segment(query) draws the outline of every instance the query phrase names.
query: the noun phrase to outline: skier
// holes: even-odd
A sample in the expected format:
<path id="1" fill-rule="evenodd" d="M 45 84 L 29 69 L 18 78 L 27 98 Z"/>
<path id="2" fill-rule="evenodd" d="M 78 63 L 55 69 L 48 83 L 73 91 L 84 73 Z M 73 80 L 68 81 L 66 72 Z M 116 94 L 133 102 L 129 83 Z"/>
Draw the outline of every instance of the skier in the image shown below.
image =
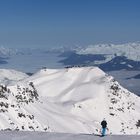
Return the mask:
<path id="1" fill-rule="evenodd" d="M 101 123 L 102 129 L 102 133 L 101 131 L 102 136 L 105 136 L 106 131 L 107 127 L 107 123 L 105 119 L 105 117 Z"/>

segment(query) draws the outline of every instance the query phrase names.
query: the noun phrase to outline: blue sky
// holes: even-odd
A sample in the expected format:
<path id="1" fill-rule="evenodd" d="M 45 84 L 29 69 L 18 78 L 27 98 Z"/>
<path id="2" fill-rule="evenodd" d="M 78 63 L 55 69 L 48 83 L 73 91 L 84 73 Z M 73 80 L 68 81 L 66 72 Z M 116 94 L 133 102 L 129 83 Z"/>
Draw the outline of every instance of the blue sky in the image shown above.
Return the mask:
<path id="1" fill-rule="evenodd" d="M 0 45 L 3 45 L 7 47 L 53 47 L 66 46 L 79 45 L 84 46 L 89 44 L 104 43 L 123 43 L 127 42 L 140 41 L 140 0 L 0 0 Z"/>

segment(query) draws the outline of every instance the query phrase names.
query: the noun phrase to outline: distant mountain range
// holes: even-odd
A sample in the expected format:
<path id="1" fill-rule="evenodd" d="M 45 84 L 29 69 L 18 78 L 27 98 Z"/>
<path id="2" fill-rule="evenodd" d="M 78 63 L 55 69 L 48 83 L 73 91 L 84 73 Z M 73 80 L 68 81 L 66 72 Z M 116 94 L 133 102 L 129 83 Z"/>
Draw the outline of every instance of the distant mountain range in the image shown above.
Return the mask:
<path id="1" fill-rule="evenodd" d="M 130 60 L 139 61 L 140 61 L 140 42 L 135 42 L 137 43 L 133 43 L 119 44 L 118 45 L 112 44 L 102 44 L 94 45 L 90 45 L 83 49 L 77 51 L 78 54 L 103 54 L 106 58 L 106 62 L 117 56 L 123 56 Z"/>
<path id="2" fill-rule="evenodd" d="M 4 48 L 6 47 L 1 46 L 0 49 L 0 65 L 3 64 L 7 64 L 8 62 L 7 61 L 9 58 L 10 57 L 15 55 L 18 54 L 18 50 L 16 49 Z"/>
<path id="3" fill-rule="evenodd" d="M 10 55 L 15 55 L 19 52 L 17 51 L 19 50 L 15 49 L 6 48 L 2 46 L 0 48 L 0 57 L 6 58 L 7 57 L 12 56 Z"/>
<path id="4" fill-rule="evenodd" d="M 138 42 L 136 43 L 130 43 L 118 45 L 110 44 L 106 44 L 90 45 L 84 48 L 80 47 L 76 48 L 72 50 L 67 51 L 63 51 L 63 53 L 61 53 L 61 56 L 66 56 L 66 59 L 59 61 L 65 65 L 78 65 L 93 66 L 97 66 L 106 71 L 111 71 L 124 69 L 131 70 L 140 70 L 140 43 Z"/>
<path id="5" fill-rule="evenodd" d="M 48 54 L 55 53 L 59 55 L 59 57 L 64 57 L 58 62 L 61 63 L 65 66 L 72 65 L 78 65 L 93 66 L 97 66 L 104 70 L 105 71 L 111 71 L 124 69 L 131 70 L 140 70 L 140 42 L 135 42 L 137 43 L 129 43 L 117 45 L 111 44 L 105 44 L 91 45 L 84 47 L 75 46 L 71 47 L 63 47 L 44 49 L 31 49 L 33 48 L 25 49 L 18 49 L 20 50 L 15 49 L 15 50 L 2 47 L 0 47 L 0 60 L 1 64 L 3 64 L 7 62 L 6 59 L 13 55 L 30 55 L 30 56 L 34 54 Z"/>

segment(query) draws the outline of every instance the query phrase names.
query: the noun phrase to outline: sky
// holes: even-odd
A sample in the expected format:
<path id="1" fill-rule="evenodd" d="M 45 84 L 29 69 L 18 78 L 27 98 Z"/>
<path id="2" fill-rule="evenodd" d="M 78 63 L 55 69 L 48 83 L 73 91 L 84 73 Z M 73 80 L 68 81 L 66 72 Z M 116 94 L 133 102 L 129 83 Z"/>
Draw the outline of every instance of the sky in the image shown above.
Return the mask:
<path id="1" fill-rule="evenodd" d="M 140 41 L 140 0 L 0 0 L 0 46 L 4 46 L 14 48 L 18 48 L 23 47 L 27 48 L 30 47 L 37 47 L 44 48 L 66 46 L 71 46 L 76 45 L 85 46 L 90 44 L 107 43 L 124 43 L 131 42 Z"/>

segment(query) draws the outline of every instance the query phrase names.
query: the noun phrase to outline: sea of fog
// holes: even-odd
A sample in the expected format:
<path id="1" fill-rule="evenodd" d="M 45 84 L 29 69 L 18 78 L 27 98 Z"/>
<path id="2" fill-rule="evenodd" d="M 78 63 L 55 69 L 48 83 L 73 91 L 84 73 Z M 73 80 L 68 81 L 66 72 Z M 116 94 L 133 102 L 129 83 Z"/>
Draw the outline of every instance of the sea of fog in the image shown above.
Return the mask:
<path id="1" fill-rule="evenodd" d="M 40 69 L 44 67 L 51 68 L 61 68 L 65 66 L 61 63 L 58 62 L 64 58 L 58 56 L 60 55 L 56 53 L 33 53 L 31 54 L 22 54 L 14 55 L 12 56 L 7 59 L 6 60 L 7 63 L 3 64 L 0 65 L 0 68 L 11 69 L 13 69 L 21 71 L 27 73 L 32 73 L 36 72 Z"/>

